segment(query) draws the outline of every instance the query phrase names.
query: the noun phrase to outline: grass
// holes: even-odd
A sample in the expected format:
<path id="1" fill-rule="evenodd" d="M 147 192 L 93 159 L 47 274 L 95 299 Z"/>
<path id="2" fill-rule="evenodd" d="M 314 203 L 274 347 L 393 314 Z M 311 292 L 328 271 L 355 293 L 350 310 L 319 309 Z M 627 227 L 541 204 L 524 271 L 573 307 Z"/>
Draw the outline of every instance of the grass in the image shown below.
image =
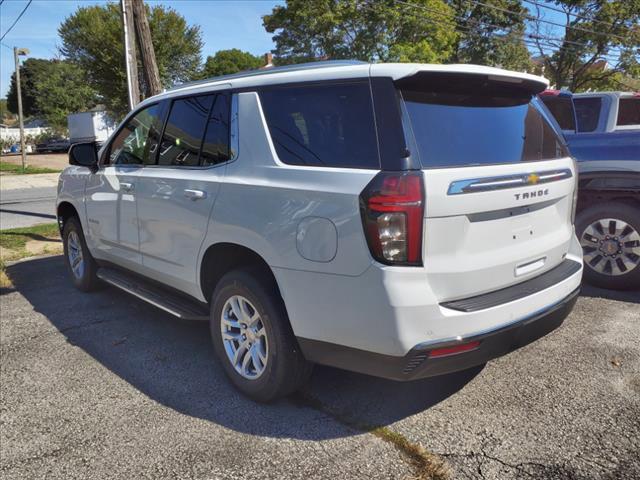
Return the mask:
<path id="1" fill-rule="evenodd" d="M 0 231 L 0 288 L 11 288 L 11 282 L 6 273 L 5 268 L 5 262 L 18 260 L 24 258 L 35 255 L 59 253 L 63 250 L 57 223 L 51 223 L 29 227 L 10 229 Z M 57 242 L 54 246 L 49 242 Z"/>
<path id="2" fill-rule="evenodd" d="M 53 173 L 57 173 L 62 170 L 48 168 L 44 167 L 36 167 L 27 165 L 23 172 L 21 164 L 15 164 L 7 162 L 0 162 L 0 172 L 4 173 L 15 174 L 34 174 Z"/>
<path id="3" fill-rule="evenodd" d="M 391 445 L 405 457 L 414 470 L 413 480 L 448 480 L 452 477 L 449 465 L 439 456 L 428 451 L 420 445 L 412 442 L 400 433 L 396 432 L 385 426 L 376 426 L 363 423 L 323 403 L 308 392 L 300 391 L 290 398 L 296 403 L 322 412 L 337 421 L 351 428 L 374 435 L 383 441 Z"/>

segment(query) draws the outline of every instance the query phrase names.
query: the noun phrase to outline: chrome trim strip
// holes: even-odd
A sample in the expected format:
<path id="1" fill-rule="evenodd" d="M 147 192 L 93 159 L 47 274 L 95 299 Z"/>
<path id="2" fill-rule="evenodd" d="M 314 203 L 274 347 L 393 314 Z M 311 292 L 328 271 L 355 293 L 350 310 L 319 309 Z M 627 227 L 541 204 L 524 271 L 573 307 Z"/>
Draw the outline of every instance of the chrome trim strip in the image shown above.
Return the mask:
<path id="1" fill-rule="evenodd" d="M 458 180 L 451 183 L 446 194 L 453 195 L 490 191 L 517 187 L 532 186 L 567 179 L 572 177 L 572 173 L 570 169 L 559 169 L 546 171 L 491 177 Z"/>

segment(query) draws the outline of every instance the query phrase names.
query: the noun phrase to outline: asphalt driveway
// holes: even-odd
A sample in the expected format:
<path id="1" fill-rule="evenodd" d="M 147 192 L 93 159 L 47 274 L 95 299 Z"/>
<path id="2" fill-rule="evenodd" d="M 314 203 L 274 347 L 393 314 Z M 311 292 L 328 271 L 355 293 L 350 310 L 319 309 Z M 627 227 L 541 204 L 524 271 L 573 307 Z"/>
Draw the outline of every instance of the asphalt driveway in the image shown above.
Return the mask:
<path id="1" fill-rule="evenodd" d="M 0 473 L 3 478 L 367 478 L 409 478 L 430 473 L 434 462 L 444 460 L 452 478 L 640 478 L 640 294 L 587 290 L 562 328 L 545 338 L 482 368 L 405 385 L 329 368 L 317 368 L 306 391 L 266 407 L 240 397 L 227 382 L 213 355 L 206 325 L 181 322 L 110 287 L 93 294 L 82 294 L 71 288 L 60 256 L 25 261 L 6 268 L 15 286 L 0 296 Z"/>

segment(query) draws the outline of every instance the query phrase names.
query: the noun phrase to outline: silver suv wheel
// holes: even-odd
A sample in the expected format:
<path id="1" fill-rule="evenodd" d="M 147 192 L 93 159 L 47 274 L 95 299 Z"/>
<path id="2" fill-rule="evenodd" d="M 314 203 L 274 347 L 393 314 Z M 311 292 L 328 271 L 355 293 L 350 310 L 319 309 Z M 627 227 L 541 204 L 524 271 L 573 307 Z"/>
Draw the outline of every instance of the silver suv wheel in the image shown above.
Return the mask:
<path id="1" fill-rule="evenodd" d="M 600 274 L 614 276 L 625 274 L 638 267 L 640 263 L 640 234 L 630 225 L 624 221 L 612 218 L 603 218 L 595 221 L 588 225 L 582 234 L 580 241 L 583 250 L 585 264 Z"/>
<path id="2" fill-rule="evenodd" d="M 82 279 L 85 267 L 82 248 L 78 234 L 76 231 L 70 231 L 67 239 L 68 245 L 67 252 L 69 264 L 74 275 L 78 279 Z"/>
<path id="3" fill-rule="evenodd" d="M 225 302 L 222 311 L 222 317 L 220 322 L 222 338 L 227 357 L 237 372 L 243 377 L 250 380 L 254 380 L 260 377 L 266 369 L 268 354 L 268 346 L 266 329 L 257 310 L 248 299 L 240 295 L 234 295 Z"/>

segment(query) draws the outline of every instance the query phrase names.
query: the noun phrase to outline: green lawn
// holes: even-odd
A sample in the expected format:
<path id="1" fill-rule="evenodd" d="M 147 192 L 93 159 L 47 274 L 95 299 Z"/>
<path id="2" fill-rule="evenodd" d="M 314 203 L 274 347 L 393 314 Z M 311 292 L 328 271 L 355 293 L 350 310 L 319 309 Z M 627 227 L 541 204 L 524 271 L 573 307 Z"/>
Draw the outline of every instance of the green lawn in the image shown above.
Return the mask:
<path id="1" fill-rule="evenodd" d="M 50 254 L 56 254 L 62 252 L 62 245 L 57 223 L 52 223 L 35 226 L 3 230 L 0 230 L 0 288 L 11 288 L 11 281 L 7 276 L 5 270 L 5 262 L 17 260 L 35 255 Z M 35 241 L 28 248 L 26 244 L 30 241 Z"/>
<path id="2" fill-rule="evenodd" d="M 57 173 L 61 170 L 41 167 L 36 167 L 27 165 L 23 172 L 21 164 L 16 164 L 5 162 L 0 162 L 0 172 L 6 173 L 17 174 L 32 174 L 53 173 Z"/>
<path id="3" fill-rule="evenodd" d="M 59 239 L 60 236 L 57 223 L 52 223 L 28 227 L 16 228 L 14 229 L 0 230 L 0 246 L 4 249 L 8 249 L 14 252 L 21 252 L 29 240 L 39 240 L 44 241 L 54 239 Z"/>

